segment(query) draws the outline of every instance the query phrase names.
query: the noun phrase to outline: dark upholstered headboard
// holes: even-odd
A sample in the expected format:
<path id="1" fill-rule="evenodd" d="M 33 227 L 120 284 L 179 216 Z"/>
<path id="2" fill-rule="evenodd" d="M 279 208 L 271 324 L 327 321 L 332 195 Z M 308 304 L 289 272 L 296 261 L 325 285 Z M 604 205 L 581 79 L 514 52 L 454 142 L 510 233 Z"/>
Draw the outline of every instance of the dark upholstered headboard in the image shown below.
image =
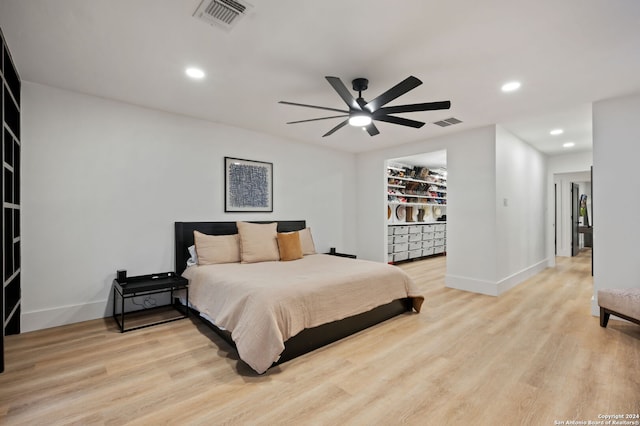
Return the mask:
<path id="1" fill-rule="evenodd" d="M 188 247 L 194 244 L 194 240 L 193 231 L 196 230 L 204 234 L 213 235 L 230 235 L 238 233 L 236 225 L 236 222 L 175 222 L 175 271 L 179 276 L 186 268 L 186 263 L 189 258 Z M 290 232 L 304 229 L 306 226 L 306 220 L 297 220 L 295 221 L 278 221 L 277 232 Z M 252 221 L 252 223 L 271 223 L 277 221 Z"/>

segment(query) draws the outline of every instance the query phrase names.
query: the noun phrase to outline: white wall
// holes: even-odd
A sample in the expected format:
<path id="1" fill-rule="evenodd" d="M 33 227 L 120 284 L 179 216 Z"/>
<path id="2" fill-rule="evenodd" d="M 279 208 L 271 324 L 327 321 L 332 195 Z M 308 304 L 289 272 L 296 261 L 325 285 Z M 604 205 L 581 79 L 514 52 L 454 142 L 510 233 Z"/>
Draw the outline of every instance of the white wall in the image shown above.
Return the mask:
<path id="1" fill-rule="evenodd" d="M 492 295 L 495 284 L 497 263 L 496 240 L 498 229 L 495 204 L 496 184 L 495 125 L 461 135 L 465 137 L 449 142 L 447 153 L 447 267 L 445 282 L 448 287 Z"/>
<path id="2" fill-rule="evenodd" d="M 419 142 L 358 155 L 358 207 L 360 211 L 358 225 L 358 252 L 362 257 L 385 262 L 387 245 L 384 164 L 387 159 L 447 149 L 447 263 L 446 284 L 450 287 L 487 294 L 497 295 L 521 281 L 544 266 L 544 206 L 545 159 L 539 152 L 493 125 Z M 497 188 L 512 201 L 509 208 L 503 211 L 498 221 Z M 505 251 L 523 249 L 521 254 L 504 259 Z M 513 185 L 505 183 L 498 187 L 496 178 L 513 181 Z M 511 155 L 519 156 L 518 163 L 512 164 Z M 517 236 L 512 234 L 511 226 L 518 226 Z M 500 133 L 500 141 L 496 141 L 496 131 Z"/>
<path id="3" fill-rule="evenodd" d="M 496 127 L 496 195 L 497 245 L 496 250 L 498 262 L 497 267 L 498 295 L 545 268 L 546 264 L 545 226 L 547 207 L 546 202 L 546 157 L 541 153 L 500 126 Z"/>
<path id="4" fill-rule="evenodd" d="M 596 102 L 593 106 L 593 175 L 592 188 L 594 201 L 593 208 L 594 236 L 594 290 L 595 296 L 592 306 L 592 313 L 598 316 L 597 291 L 604 288 L 640 287 L 640 251 L 637 246 L 640 241 L 640 226 L 638 226 L 638 213 L 640 209 L 638 162 L 640 152 L 640 93 L 635 95 Z"/>
<path id="5" fill-rule="evenodd" d="M 126 268 L 131 275 L 174 270 L 173 221 L 291 220 L 304 218 L 312 229 L 317 248 L 322 252 L 332 246 L 351 253 L 356 249 L 355 155 L 287 141 L 263 134 L 26 82 L 23 86 L 22 129 L 23 168 L 22 175 L 22 332 L 109 315 L 111 283 L 117 269 Z M 223 160 L 227 156 L 274 162 L 274 213 L 224 214 Z"/>

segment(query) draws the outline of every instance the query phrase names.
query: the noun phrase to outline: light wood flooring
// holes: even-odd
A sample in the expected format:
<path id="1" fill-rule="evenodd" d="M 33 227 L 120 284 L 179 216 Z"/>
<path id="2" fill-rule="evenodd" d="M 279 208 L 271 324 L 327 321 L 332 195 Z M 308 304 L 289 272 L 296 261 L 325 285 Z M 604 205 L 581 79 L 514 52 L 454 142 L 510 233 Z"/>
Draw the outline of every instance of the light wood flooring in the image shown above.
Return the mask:
<path id="1" fill-rule="evenodd" d="M 6 372 L 0 375 L 0 425 L 89 424 L 206 424 L 421 425 L 552 425 L 569 420 L 596 421 L 599 414 L 634 414 L 640 412 L 640 327 L 612 319 L 605 330 L 590 313 L 592 286 L 588 253 L 573 259 L 559 258 L 557 267 L 543 272 L 497 298 L 448 289 L 444 285 L 445 257 L 402 265 L 427 296 L 422 313 L 404 315 L 272 369 L 262 376 L 254 374 L 216 335 L 194 318 L 120 334 L 111 319 L 98 320 L 6 337 Z"/>

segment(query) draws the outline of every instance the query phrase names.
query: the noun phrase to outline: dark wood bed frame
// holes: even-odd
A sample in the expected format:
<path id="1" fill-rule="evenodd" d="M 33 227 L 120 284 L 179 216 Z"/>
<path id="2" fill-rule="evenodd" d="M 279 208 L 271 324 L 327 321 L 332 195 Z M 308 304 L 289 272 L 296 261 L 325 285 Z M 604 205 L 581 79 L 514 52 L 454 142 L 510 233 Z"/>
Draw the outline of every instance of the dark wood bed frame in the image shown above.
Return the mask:
<path id="1" fill-rule="evenodd" d="M 376 308 L 370 311 L 343 319 L 304 330 L 289 339 L 285 343 L 285 348 L 278 361 L 274 365 L 282 363 L 351 335 L 401 314 L 412 310 L 412 300 L 408 298 L 401 298 Z M 186 263 L 189 257 L 188 247 L 194 244 L 193 231 L 197 230 L 202 233 L 210 235 L 229 235 L 237 233 L 236 222 L 175 222 L 175 264 L 176 272 L 180 275 L 186 268 Z M 306 223 L 303 219 L 296 221 L 278 221 L 278 232 L 287 232 L 300 230 L 306 228 Z M 220 329 L 197 314 L 201 319 L 235 349 L 235 345 L 229 331 Z M 255 221 L 252 223 L 271 223 L 274 221 Z"/>

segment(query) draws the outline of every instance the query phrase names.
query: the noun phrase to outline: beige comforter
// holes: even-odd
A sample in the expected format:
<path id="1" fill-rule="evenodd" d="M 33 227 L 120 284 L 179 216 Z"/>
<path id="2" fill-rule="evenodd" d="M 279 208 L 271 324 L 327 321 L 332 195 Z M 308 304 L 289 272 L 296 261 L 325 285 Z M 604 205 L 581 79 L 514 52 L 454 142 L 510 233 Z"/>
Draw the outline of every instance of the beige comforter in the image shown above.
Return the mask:
<path id="1" fill-rule="evenodd" d="M 210 318 L 216 325 L 230 331 L 240 357 L 258 373 L 263 373 L 278 359 L 284 348 L 284 342 L 304 329 L 316 326 L 365 312 L 396 299 L 407 297 L 414 297 L 414 308 L 418 313 L 423 300 L 412 281 L 404 271 L 394 266 L 368 261 L 317 254 L 307 256 L 299 260 L 284 262 L 265 262 L 249 264 L 232 263 L 189 267 L 182 275 L 190 280 L 189 300 L 193 307 Z"/>

